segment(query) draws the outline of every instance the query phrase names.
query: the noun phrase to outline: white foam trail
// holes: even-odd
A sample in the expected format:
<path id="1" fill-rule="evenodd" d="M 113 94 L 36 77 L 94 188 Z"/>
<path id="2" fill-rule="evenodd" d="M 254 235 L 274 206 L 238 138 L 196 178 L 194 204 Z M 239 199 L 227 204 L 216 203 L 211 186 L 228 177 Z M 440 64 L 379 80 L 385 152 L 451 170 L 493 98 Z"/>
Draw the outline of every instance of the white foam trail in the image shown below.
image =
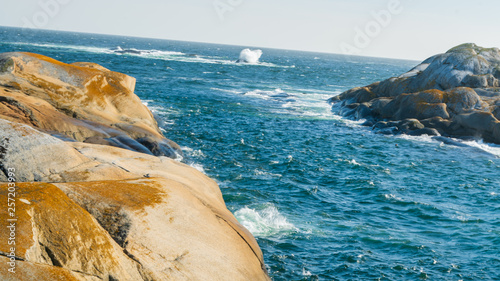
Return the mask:
<path id="1" fill-rule="evenodd" d="M 218 57 L 203 56 L 194 54 L 188 54 L 176 52 L 169 51 L 147 50 L 137 50 L 142 52 L 139 54 L 130 53 L 125 55 L 135 56 L 139 56 L 144 58 L 157 59 L 169 61 L 175 61 L 191 63 L 216 64 L 228 65 L 243 66 L 249 65 L 256 66 L 272 67 L 285 68 L 289 68 L 292 66 L 282 66 L 271 63 L 246 63 L 242 64 L 232 60 L 223 59 Z"/>
<path id="2" fill-rule="evenodd" d="M 481 150 L 496 156 L 500 158 L 500 145 L 484 143 L 483 139 L 479 141 L 466 141 L 463 143 L 472 147 L 477 148 Z"/>
<path id="3" fill-rule="evenodd" d="M 268 100 L 274 96 L 281 94 L 286 94 L 284 91 L 279 88 L 276 89 L 272 91 L 260 90 L 255 90 L 248 92 L 247 92 L 243 95 L 250 96 L 251 96 L 259 98 L 266 100 Z"/>
<path id="4" fill-rule="evenodd" d="M 242 92 L 239 90 L 232 90 L 228 89 L 214 88 L 210 88 L 210 90 L 218 91 L 223 92 L 235 94 L 239 94 Z"/>
<path id="5" fill-rule="evenodd" d="M 81 51 L 95 53 L 111 53 L 110 49 L 105 48 L 95 47 L 82 46 L 74 45 L 68 45 L 50 44 L 36 43 L 14 42 L 7 42 L 5 43 L 11 45 L 32 46 L 55 49 L 67 49 Z"/>
<path id="6" fill-rule="evenodd" d="M 455 143 L 458 145 L 449 144 L 443 142 L 439 139 L 434 138 L 436 137 L 424 135 L 420 136 L 399 135 L 395 137 L 404 139 L 423 142 L 428 143 L 437 143 L 443 146 L 449 146 L 453 147 L 454 146 L 462 148 L 475 150 L 477 151 L 481 151 L 494 156 L 500 158 L 500 145 L 486 143 L 482 140 L 476 141 L 465 141 L 453 138 L 449 138 L 450 143 Z"/>
<path id="7" fill-rule="evenodd" d="M 276 207 L 269 203 L 265 208 L 258 210 L 245 207 L 235 212 L 234 214 L 240 223 L 244 226 L 254 235 L 258 237 L 265 237 L 289 234 L 299 230 L 281 214 Z"/>
<path id="8" fill-rule="evenodd" d="M 244 93 L 245 96 L 253 97 L 265 100 L 271 100 L 282 104 L 280 107 L 275 107 L 274 113 L 282 115 L 284 114 L 294 116 L 294 117 L 318 120 L 337 120 L 354 125 L 362 124 L 365 121 L 348 121 L 345 119 L 332 113 L 331 105 L 325 101 L 337 92 L 314 91 L 313 89 L 287 89 L 277 88 L 273 90 L 254 90 Z"/>
<path id="9" fill-rule="evenodd" d="M 247 48 L 247 49 L 242 50 L 239 57 L 238 62 L 242 62 L 246 63 L 255 64 L 259 63 L 259 60 L 263 53 L 262 50 L 256 49 L 258 50 L 251 50 Z"/>
<path id="10" fill-rule="evenodd" d="M 156 59 L 170 61 L 175 61 L 193 63 L 216 64 L 244 66 L 248 65 L 268 67 L 291 68 L 295 66 L 283 66 L 270 63 L 259 63 L 258 58 L 256 63 L 252 62 L 244 64 L 235 62 L 234 60 L 229 60 L 217 57 L 203 56 L 195 54 L 188 54 L 174 51 L 156 50 L 155 49 L 149 50 L 145 50 L 130 48 L 124 48 L 119 46 L 112 49 L 99 47 L 92 47 L 73 45 L 43 44 L 17 42 L 6 42 L 6 44 L 42 47 L 53 49 L 63 49 L 74 50 L 93 53 L 99 53 L 129 56 L 135 56 L 150 59 Z M 250 60 L 255 59 L 251 56 L 247 58 Z"/>
<path id="11" fill-rule="evenodd" d="M 433 137 L 426 135 L 416 136 L 412 136 L 404 134 L 400 135 L 398 135 L 394 137 L 408 140 L 418 141 L 426 143 L 438 143 L 440 142 L 431 138 Z"/>

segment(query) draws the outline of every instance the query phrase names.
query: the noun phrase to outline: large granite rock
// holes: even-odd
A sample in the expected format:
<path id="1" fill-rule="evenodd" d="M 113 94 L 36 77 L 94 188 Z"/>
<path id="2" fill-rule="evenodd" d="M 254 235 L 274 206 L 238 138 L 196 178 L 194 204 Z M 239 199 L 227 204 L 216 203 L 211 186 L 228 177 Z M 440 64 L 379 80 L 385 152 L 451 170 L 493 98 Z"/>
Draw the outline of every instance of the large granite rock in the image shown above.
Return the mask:
<path id="1" fill-rule="evenodd" d="M 146 114 L 130 113 L 132 117 L 120 110 L 111 97 L 104 100 L 102 106 L 116 108 L 109 113 L 102 112 L 96 118 L 93 106 L 99 107 L 99 102 L 79 106 L 77 101 L 71 112 L 77 112 L 78 118 L 58 107 L 70 103 L 70 99 L 59 103 L 54 101 L 65 98 L 52 97 L 52 85 L 32 84 L 40 80 L 25 81 L 13 71 L 0 77 L 5 85 L 8 76 L 24 85 L 16 88 L 3 88 L 0 99 L 6 100 L 0 120 L 0 183 L 0 200 L 8 202 L 8 171 L 14 170 L 17 183 L 16 206 L 16 243 L 15 247 L 16 273 L 10 273 L 8 264 L 11 251 L 7 241 L 11 231 L 4 227 L 0 230 L 0 280 L 109 280 L 269 280 L 261 251 L 254 237 L 240 224 L 226 207 L 219 188 L 215 182 L 195 169 L 165 156 L 154 156 L 151 150 L 143 151 L 129 147 L 124 149 L 110 142 L 90 142 L 83 136 L 103 136 L 102 140 L 114 138 L 105 136 L 112 130 L 118 131 L 115 137 L 126 136 L 133 140 L 147 130 L 148 136 L 164 141 L 147 109 Z M 71 79 L 57 72 L 58 83 L 65 79 L 75 84 L 85 80 L 87 76 L 70 71 Z M 54 72 L 42 65 L 37 70 L 48 80 L 54 79 L 49 74 Z M 9 217 L 8 208 L 0 208 L 0 219 L 5 222 Z M 18 111 L 27 108 L 32 111 L 32 116 Z M 104 90 L 99 95 L 113 95 Z M 93 64 L 92 70 L 101 68 Z M 129 92 L 131 99 L 137 98 Z M 82 96 L 80 102 L 88 100 Z"/>
<path id="2" fill-rule="evenodd" d="M 465 136 L 481 138 L 489 142 L 500 143 L 497 130 L 500 114 L 500 50 L 496 48 L 490 49 L 479 47 L 474 44 L 464 44 L 451 49 L 447 53 L 434 56 L 426 60 L 405 74 L 363 87 L 351 89 L 329 100 L 341 115 L 358 119 L 368 119 L 367 125 L 377 124 L 376 129 L 383 128 L 383 132 L 388 131 L 384 124 L 390 126 L 396 124 L 386 121 L 403 121 L 407 119 L 417 119 L 428 127 L 445 136 L 461 137 Z M 392 132 L 399 133 L 417 133 L 411 130 L 406 130 L 397 126 Z M 441 118 L 442 122 L 436 122 L 437 118 Z M 419 132 L 426 133 L 431 131 L 425 130 Z M 377 123 L 384 120 L 385 123 Z"/>
<path id="3" fill-rule="evenodd" d="M 19 276 L 15 280 L 46 280 L 52 273 L 50 267 L 56 267 L 67 270 L 77 280 L 142 280 L 143 270 L 142 266 L 126 255 L 122 248 L 115 242 L 107 231 L 91 215 L 70 199 L 56 186 L 46 183 L 18 183 L 18 196 L 24 200 L 16 203 L 16 216 L 18 220 L 16 226 L 16 249 L 15 253 L 18 260 L 33 265 L 45 265 L 46 270 L 40 270 L 40 275 L 33 279 L 24 279 Z M 1 184 L 0 198 L 7 200 L 7 184 Z M 16 277 L 16 273 L 11 273 L 6 270 L 0 273 L 2 281 L 11 275 Z M 9 232 L 1 230 L 0 238 L 7 242 Z M 0 242 L 1 252 L 10 253 L 5 242 Z M 6 207 L 0 210 L 0 217 L 8 218 Z M 18 265 L 22 268 L 26 265 Z"/>
<path id="4" fill-rule="evenodd" d="M 80 63 L 66 64 L 44 56 L 30 53 L 2 53 L 0 57 L 0 118 L 24 123 L 56 136 L 82 142 L 95 143 L 115 146 L 155 155 L 175 157 L 176 152 L 181 153 L 178 145 L 164 137 L 158 127 L 153 115 L 134 93 L 135 79 L 127 75 L 111 71 L 101 66 L 91 63 Z"/>

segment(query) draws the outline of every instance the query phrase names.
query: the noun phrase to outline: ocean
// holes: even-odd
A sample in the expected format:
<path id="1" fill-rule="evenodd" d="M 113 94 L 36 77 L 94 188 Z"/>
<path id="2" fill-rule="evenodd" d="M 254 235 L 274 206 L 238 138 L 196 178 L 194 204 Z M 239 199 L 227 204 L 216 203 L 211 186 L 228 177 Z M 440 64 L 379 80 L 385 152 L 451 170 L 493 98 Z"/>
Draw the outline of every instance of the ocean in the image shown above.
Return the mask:
<path id="1" fill-rule="evenodd" d="M 184 156 L 177 159 L 203 172 L 218 182 L 228 207 L 242 224 L 253 233 L 263 251 L 270 276 L 277 280 L 500 280 L 500 146 L 484 143 L 480 140 L 460 142 L 459 146 L 426 137 L 388 136 L 374 133 L 360 121 L 347 120 L 335 114 L 326 99 L 354 87 L 362 86 L 406 72 L 419 62 L 259 48 L 251 48 L 242 55 L 252 63 L 237 63 L 241 52 L 250 46 L 233 46 L 102 35 L 0 28 L 0 52 L 22 51 L 38 53 L 69 63 L 80 61 L 95 62 L 105 67 L 137 78 L 136 93 L 155 115 L 164 134 L 182 147 Z"/>

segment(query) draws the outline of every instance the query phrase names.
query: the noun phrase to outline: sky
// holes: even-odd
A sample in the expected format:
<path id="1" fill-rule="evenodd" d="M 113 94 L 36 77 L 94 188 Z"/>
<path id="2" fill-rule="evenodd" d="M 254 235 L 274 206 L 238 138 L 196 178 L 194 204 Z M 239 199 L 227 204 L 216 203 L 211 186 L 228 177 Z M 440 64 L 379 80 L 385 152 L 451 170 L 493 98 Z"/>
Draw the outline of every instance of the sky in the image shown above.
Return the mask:
<path id="1" fill-rule="evenodd" d="M 420 61 L 437 53 L 442 53 L 459 44 L 472 42 L 484 47 L 500 47 L 500 36 L 498 36 L 500 1 L 496 0 L 464 1 L 460 0 L 167 0 L 22 0 L 18 1 L 3 1 L 0 13 L 0 26 L 24 27 L 94 33 L 237 45 L 252 47 L 273 48 L 416 60 Z"/>

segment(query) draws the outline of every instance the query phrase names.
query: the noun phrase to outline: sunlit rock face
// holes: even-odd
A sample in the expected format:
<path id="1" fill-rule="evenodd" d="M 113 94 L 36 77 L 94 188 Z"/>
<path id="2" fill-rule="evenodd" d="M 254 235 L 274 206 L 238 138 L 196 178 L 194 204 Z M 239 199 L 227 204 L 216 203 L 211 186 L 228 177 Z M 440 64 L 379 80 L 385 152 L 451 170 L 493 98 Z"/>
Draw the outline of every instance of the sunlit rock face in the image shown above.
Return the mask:
<path id="1" fill-rule="evenodd" d="M 24 123 L 61 138 L 83 142 L 110 145 L 153 155 L 175 157 L 175 153 L 181 153 L 178 145 L 163 136 L 152 114 L 134 93 L 135 78 L 112 71 L 93 63 L 80 63 L 66 64 L 41 55 L 26 53 L 0 53 L 0 116 L 5 119 Z"/>
<path id="2" fill-rule="evenodd" d="M 218 185 L 198 170 L 167 157 L 175 155 L 178 146 L 163 137 L 151 113 L 133 93 L 135 80 L 128 76 L 107 70 L 100 66 L 88 63 L 65 64 L 36 54 L 10 53 L 0 55 L 0 200 L 8 202 L 8 178 L 16 179 L 16 222 L 15 273 L 8 272 L 11 248 L 8 242 L 10 231 L 4 227 L 0 232 L 0 280 L 222 280 L 269 280 L 261 251 L 254 237 L 240 224 L 226 207 Z M 0 219 L 5 222 L 10 216 L 8 208 L 0 208 Z"/>
<path id="3" fill-rule="evenodd" d="M 368 119 L 367 125 L 378 125 L 373 128 L 386 130 L 390 126 L 392 133 L 408 133 L 412 134 L 425 133 L 438 134 L 448 136 L 462 137 L 467 136 L 481 138 L 489 142 L 500 143 L 500 50 L 496 48 L 483 48 L 473 44 L 463 44 L 452 49 L 445 53 L 434 56 L 426 60 L 405 74 L 363 87 L 351 89 L 329 100 L 342 115 L 359 119 Z M 417 119 L 429 129 L 416 132 L 400 129 L 406 124 L 405 119 Z M 387 121 L 399 121 L 397 123 Z M 381 121 L 386 123 L 377 123 Z"/>

